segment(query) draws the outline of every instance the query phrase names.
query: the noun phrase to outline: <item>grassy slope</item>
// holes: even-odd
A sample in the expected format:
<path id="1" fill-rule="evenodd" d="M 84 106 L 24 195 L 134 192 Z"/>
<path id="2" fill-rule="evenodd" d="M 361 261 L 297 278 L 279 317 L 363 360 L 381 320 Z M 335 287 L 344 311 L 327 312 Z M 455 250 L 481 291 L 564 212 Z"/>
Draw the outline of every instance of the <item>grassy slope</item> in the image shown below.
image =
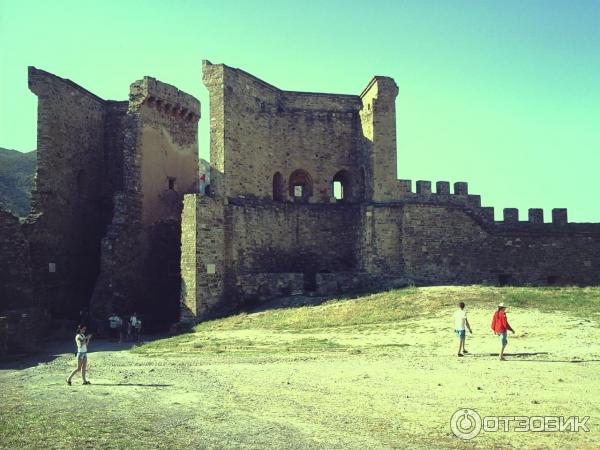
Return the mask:
<path id="1" fill-rule="evenodd" d="M 224 351 L 212 337 L 212 342 L 206 343 L 206 338 L 218 331 L 269 330 L 277 331 L 316 332 L 320 329 L 349 328 L 372 325 L 394 324 L 404 320 L 422 317 L 435 316 L 463 300 L 469 307 L 488 308 L 491 316 L 498 303 L 503 302 L 511 309 L 537 309 L 544 312 L 555 311 L 568 312 L 571 316 L 591 319 L 600 323 L 600 287 L 555 287 L 540 288 L 522 287 L 507 287 L 503 288 L 475 286 L 461 287 L 410 288 L 386 292 L 345 300 L 331 300 L 319 305 L 265 310 L 253 313 L 243 313 L 221 319 L 205 322 L 197 326 L 189 333 L 145 345 L 135 350 L 140 353 L 217 350 Z M 328 347 L 334 350 L 334 345 L 330 341 L 307 338 L 293 342 L 296 347 Z M 237 347 L 244 347 L 244 341 L 237 343 Z"/>

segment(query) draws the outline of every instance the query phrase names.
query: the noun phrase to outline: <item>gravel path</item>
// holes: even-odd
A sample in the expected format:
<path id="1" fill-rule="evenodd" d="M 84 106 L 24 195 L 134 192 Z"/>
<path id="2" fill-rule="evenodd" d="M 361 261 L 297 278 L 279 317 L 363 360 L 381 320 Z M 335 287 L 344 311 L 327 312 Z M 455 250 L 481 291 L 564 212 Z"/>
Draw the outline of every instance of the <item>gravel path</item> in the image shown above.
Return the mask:
<path id="1" fill-rule="evenodd" d="M 468 357 L 455 357 L 456 340 L 451 329 L 450 311 L 435 317 L 390 324 L 293 332 L 266 330 L 216 331 L 207 337 L 225 343 L 219 351 L 184 349 L 183 353 L 143 354 L 128 351 L 129 344 L 92 341 L 89 357 L 91 386 L 83 386 L 76 378 L 72 387 L 64 382 L 75 361 L 70 342 L 50 343 L 42 354 L 17 363 L 0 365 L 0 387 L 3 397 L 0 424 L 0 448 L 254 448 L 340 448 L 596 448 L 600 447 L 600 330 L 594 322 L 547 313 L 528 311 L 509 316 L 517 334 L 509 336 L 508 361 L 497 362 L 498 338 L 489 332 L 489 311 L 471 310 L 468 317 L 476 334 L 467 337 Z M 450 430 L 450 417 L 460 408 L 473 408 L 482 416 L 590 416 L 587 433 L 483 432 L 470 442 L 457 439 Z M 312 350 L 295 345 L 308 339 L 319 344 Z"/>

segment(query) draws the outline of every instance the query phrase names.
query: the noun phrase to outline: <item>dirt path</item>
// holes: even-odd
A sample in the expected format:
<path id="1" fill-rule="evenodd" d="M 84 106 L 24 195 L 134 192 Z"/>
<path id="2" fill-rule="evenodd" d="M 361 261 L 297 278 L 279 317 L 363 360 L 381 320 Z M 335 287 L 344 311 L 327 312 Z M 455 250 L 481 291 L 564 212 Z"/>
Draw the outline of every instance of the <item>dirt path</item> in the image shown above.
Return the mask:
<path id="1" fill-rule="evenodd" d="M 68 342 L 49 345 L 44 362 L 29 361 L 19 366 L 0 366 L 0 387 L 4 400 L 1 407 L 0 448 L 168 448 L 372 448 L 598 448 L 600 444 L 600 329 L 593 321 L 528 310 L 509 316 L 517 334 L 509 337 L 508 362 L 496 361 L 499 339 L 489 332 L 489 312 L 475 309 L 468 313 L 475 333 L 467 338 L 468 357 L 455 357 L 456 340 L 451 329 L 450 310 L 437 316 L 405 322 L 299 332 L 259 330 L 216 331 L 205 338 L 222 343 L 216 351 L 193 347 L 176 354 L 148 355 L 132 353 L 114 343 L 96 342 L 90 346 L 90 387 L 75 382 L 70 388 L 64 380 L 75 361 Z M 588 433 L 483 432 L 469 442 L 455 438 L 449 427 L 451 415 L 460 408 L 473 408 L 482 416 L 590 416 Z"/>

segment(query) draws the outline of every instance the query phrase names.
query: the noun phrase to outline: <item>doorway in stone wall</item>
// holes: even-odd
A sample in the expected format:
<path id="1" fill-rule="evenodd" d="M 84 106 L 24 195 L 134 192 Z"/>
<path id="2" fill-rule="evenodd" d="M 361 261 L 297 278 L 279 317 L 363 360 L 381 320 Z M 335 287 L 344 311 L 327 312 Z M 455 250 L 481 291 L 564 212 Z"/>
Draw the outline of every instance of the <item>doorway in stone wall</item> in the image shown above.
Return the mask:
<path id="1" fill-rule="evenodd" d="M 181 284 L 180 261 L 180 222 L 174 219 L 169 219 L 156 223 L 149 232 L 149 246 L 144 267 L 144 285 L 142 290 L 143 294 L 141 301 L 137 306 L 137 311 L 141 314 L 145 330 L 158 331 L 166 330 L 171 325 L 179 321 Z"/>

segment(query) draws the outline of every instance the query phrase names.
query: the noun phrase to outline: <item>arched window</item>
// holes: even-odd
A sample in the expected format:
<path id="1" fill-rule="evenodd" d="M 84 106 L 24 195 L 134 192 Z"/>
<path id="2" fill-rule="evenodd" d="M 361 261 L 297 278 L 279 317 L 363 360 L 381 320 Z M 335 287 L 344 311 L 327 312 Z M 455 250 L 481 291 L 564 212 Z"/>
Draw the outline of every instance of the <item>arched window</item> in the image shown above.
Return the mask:
<path id="1" fill-rule="evenodd" d="M 290 197 L 299 202 L 307 202 L 309 197 L 312 196 L 313 186 L 312 179 L 306 171 L 301 169 L 297 169 L 290 175 L 289 182 L 289 193 Z"/>
<path id="2" fill-rule="evenodd" d="M 283 201 L 284 199 L 284 190 L 283 177 L 280 172 L 276 172 L 273 177 L 273 200 L 276 201 Z"/>
<path id="3" fill-rule="evenodd" d="M 337 201 L 348 201 L 352 199 L 351 190 L 350 176 L 347 170 L 341 170 L 337 172 L 333 178 L 332 185 L 333 196 L 335 197 Z"/>

